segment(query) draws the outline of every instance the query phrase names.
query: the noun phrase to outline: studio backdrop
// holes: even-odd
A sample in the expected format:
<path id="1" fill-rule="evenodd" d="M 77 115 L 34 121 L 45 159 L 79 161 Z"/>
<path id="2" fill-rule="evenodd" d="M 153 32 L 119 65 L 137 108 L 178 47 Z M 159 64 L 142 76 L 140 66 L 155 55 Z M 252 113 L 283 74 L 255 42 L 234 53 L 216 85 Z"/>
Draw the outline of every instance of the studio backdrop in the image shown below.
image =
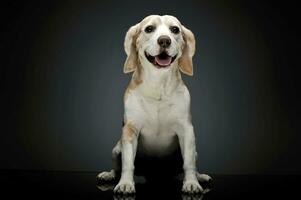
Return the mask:
<path id="1" fill-rule="evenodd" d="M 1 8 L 1 30 L 0 112 L 1 116 L 0 169 L 19 169 L 100 171 L 111 168 L 111 150 L 120 136 L 123 116 L 123 94 L 130 78 L 129 74 L 123 74 L 123 64 L 126 57 L 123 47 L 125 34 L 129 27 L 151 14 L 174 15 L 196 35 L 196 53 L 194 59 L 194 77 L 182 76 L 190 91 L 192 102 L 191 106 L 192 118 L 197 140 L 198 168 L 201 172 L 215 174 L 282 174 L 301 173 L 300 155 L 301 151 L 300 124 L 300 99 L 297 95 L 300 89 L 297 85 L 297 58 L 299 35 L 296 28 L 296 21 L 290 9 L 294 9 L 292 5 L 269 4 L 262 1 L 201 1 L 185 0 L 163 1 L 159 0 L 144 1 L 50 1 L 46 2 L 10 1 Z"/>

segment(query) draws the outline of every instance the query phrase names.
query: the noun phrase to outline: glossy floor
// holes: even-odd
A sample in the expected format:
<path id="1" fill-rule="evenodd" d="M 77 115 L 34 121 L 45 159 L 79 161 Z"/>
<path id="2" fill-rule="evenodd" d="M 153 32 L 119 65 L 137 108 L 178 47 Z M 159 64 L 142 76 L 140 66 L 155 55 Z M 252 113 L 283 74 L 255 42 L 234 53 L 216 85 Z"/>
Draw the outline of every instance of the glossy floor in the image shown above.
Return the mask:
<path id="1" fill-rule="evenodd" d="M 95 179 L 97 172 L 60 172 L 38 171 L 25 171 L 3 170 L 0 172 L 1 178 L 1 190 L 2 196 L 8 195 L 6 199 L 11 199 L 15 197 L 34 199 L 93 199 L 104 200 L 108 199 L 121 200 L 134 200 L 155 199 L 153 200 L 165 199 L 185 200 L 216 199 L 287 199 L 291 198 L 300 199 L 299 189 L 301 185 L 299 181 L 300 176 L 286 176 L 282 175 L 274 176 L 268 175 L 264 176 L 254 175 L 213 175 L 213 182 L 211 191 L 204 195 L 186 195 L 181 193 L 182 182 L 176 180 L 145 182 L 144 180 L 138 179 L 136 183 L 136 195 L 130 196 L 126 196 L 114 195 L 111 189 L 115 186 L 111 184 L 97 184 Z"/>

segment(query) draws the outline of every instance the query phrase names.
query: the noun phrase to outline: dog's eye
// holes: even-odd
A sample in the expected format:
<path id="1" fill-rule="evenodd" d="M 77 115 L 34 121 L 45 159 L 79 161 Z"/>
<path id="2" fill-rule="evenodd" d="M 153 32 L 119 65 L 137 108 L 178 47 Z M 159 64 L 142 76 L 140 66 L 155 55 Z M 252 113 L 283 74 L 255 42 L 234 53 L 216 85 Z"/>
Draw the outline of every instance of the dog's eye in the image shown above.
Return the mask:
<path id="1" fill-rule="evenodd" d="M 178 34 L 180 30 L 179 29 L 177 26 L 171 26 L 170 29 L 172 33 L 177 34 Z"/>
<path id="2" fill-rule="evenodd" d="M 154 31 L 155 30 L 155 26 L 151 25 L 150 25 L 146 27 L 145 30 L 146 33 L 150 33 Z"/>

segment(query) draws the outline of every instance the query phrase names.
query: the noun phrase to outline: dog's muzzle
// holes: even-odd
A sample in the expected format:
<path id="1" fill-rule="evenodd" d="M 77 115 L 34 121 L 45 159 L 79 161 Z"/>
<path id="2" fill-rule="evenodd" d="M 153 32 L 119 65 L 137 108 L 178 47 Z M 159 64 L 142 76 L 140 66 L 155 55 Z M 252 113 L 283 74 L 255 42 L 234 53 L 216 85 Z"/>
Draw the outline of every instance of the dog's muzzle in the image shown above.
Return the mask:
<path id="1" fill-rule="evenodd" d="M 167 67 L 174 61 L 177 56 L 178 55 L 173 56 L 173 57 L 169 55 L 168 54 L 166 51 L 162 51 L 161 53 L 155 56 L 152 56 L 146 52 L 145 51 L 145 55 L 149 62 L 153 64 L 154 65 L 159 68 L 163 68 Z"/>

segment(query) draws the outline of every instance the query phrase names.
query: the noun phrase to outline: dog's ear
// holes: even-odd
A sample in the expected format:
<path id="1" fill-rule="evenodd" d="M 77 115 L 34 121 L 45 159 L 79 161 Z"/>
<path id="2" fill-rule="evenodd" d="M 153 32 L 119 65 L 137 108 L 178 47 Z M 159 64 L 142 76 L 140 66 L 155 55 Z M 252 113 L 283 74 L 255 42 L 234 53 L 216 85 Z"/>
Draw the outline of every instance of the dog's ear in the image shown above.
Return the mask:
<path id="1" fill-rule="evenodd" d="M 139 30 L 139 23 L 131 27 L 130 28 L 127 32 L 125 37 L 124 46 L 125 51 L 127 55 L 126 62 L 125 60 L 124 67 L 124 73 L 129 73 L 135 71 L 137 67 L 138 63 L 138 53 L 136 47 L 136 40 L 138 36 Z"/>
<path id="2" fill-rule="evenodd" d="M 180 67 L 181 72 L 187 75 L 192 76 L 193 74 L 193 67 L 192 58 L 195 52 L 195 38 L 192 32 L 188 29 L 182 25 L 182 33 L 184 41 L 184 45 L 182 50 L 182 54 L 178 61 L 179 69 Z"/>

